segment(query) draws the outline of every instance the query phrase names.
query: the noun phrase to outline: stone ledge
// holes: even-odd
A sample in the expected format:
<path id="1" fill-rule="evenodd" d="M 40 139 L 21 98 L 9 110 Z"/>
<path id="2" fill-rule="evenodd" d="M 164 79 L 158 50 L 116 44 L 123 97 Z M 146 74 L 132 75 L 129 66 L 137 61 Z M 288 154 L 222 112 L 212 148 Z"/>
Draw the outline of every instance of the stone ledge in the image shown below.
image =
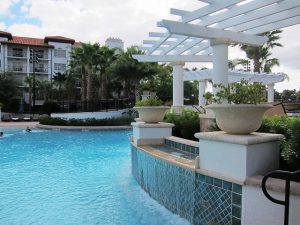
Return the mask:
<path id="1" fill-rule="evenodd" d="M 191 146 L 195 147 L 199 147 L 199 142 L 186 139 L 173 136 L 169 137 L 164 138 L 167 140 L 168 140 L 182 144 Z"/>
<path id="2" fill-rule="evenodd" d="M 267 189 L 276 192 L 285 193 L 285 181 L 280 179 L 272 178 L 268 178 L 266 185 Z M 257 175 L 247 178 L 245 184 L 247 185 L 261 187 L 261 183 L 263 178 L 264 177 L 260 175 Z M 300 183 L 296 182 L 291 182 L 290 184 L 290 188 L 291 194 L 296 196 L 300 196 Z"/>
<path id="3" fill-rule="evenodd" d="M 284 138 L 284 136 L 280 134 L 261 133 L 255 132 L 252 133 L 248 135 L 237 135 L 225 133 L 224 131 L 218 131 L 216 132 L 205 132 L 197 133 L 196 132 L 195 137 L 201 140 L 209 140 L 228 143 L 244 145 L 251 145 L 264 143 L 278 141 Z"/>
<path id="4" fill-rule="evenodd" d="M 131 126 L 57 126 L 47 125 L 37 124 L 36 127 L 39 128 L 43 129 L 47 129 L 54 130 L 52 129 L 67 130 L 77 130 L 75 131 L 82 130 L 117 130 L 124 130 L 131 129 Z"/>
<path id="5" fill-rule="evenodd" d="M 145 128 L 171 128 L 175 126 L 174 124 L 161 122 L 157 123 L 152 123 L 138 122 L 134 122 L 130 124 L 134 127 Z"/>

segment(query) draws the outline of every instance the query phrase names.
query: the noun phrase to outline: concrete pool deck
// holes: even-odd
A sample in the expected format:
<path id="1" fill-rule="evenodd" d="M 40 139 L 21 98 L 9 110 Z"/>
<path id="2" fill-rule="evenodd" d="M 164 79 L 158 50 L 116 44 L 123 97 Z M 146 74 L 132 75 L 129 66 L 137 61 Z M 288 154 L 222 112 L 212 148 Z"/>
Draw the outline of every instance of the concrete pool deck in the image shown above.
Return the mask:
<path id="1" fill-rule="evenodd" d="M 122 130 L 132 129 L 132 127 L 130 126 L 57 126 L 43 125 L 38 123 L 40 122 L 0 122 L 0 128 L 24 128 L 28 127 L 33 128 L 47 129 L 52 130 L 52 129 L 67 130 L 96 130 Z"/>
<path id="2" fill-rule="evenodd" d="M 35 128 L 37 126 L 38 122 L 33 122 L 29 121 L 31 122 L 0 122 L 0 128 L 27 128 L 25 127 Z"/>

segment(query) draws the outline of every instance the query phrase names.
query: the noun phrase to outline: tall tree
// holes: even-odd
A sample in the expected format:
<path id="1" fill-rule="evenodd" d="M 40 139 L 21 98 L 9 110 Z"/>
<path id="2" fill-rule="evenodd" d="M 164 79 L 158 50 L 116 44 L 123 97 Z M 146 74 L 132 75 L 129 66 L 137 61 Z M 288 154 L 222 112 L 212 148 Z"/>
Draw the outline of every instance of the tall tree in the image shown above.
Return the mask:
<path id="1" fill-rule="evenodd" d="M 143 78 L 155 75 L 158 71 L 158 63 L 139 62 L 131 56 L 137 54 L 139 55 L 144 53 L 135 46 L 131 46 L 133 47 L 128 48 L 126 52 L 121 53 L 117 60 L 114 62 L 110 68 L 110 72 L 113 76 L 114 82 L 123 82 L 123 94 L 125 98 L 130 98 L 131 95 L 135 94 L 138 85 Z"/>
<path id="2" fill-rule="evenodd" d="M 38 88 L 41 93 L 43 96 L 44 101 L 47 102 L 49 101 L 50 94 L 52 89 L 52 85 L 50 81 L 46 80 L 42 80 L 38 82 Z"/>
<path id="3" fill-rule="evenodd" d="M 262 36 L 268 37 L 268 41 L 262 46 L 257 47 L 257 46 L 242 45 L 240 46 L 241 48 L 246 54 L 249 59 L 253 60 L 254 66 L 254 72 L 271 72 L 271 68 L 276 65 L 279 65 L 279 60 L 275 58 L 270 58 L 271 54 L 271 50 L 275 47 L 282 47 L 282 45 L 277 41 L 280 39 L 280 35 L 282 32 L 282 30 L 273 30 L 275 31 L 271 31 L 260 34 Z"/>
<path id="4" fill-rule="evenodd" d="M 17 83 L 15 79 L 12 74 L 2 73 L 0 73 L 0 103 L 1 103 L 6 107 L 11 99 L 16 97 L 18 92 L 17 85 Z"/>
<path id="5" fill-rule="evenodd" d="M 107 46 L 101 46 L 97 51 L 96 56 L 97 56 L 95 60 L 100 69 L 100 86 L 101 84 L 100 93 L 100 98 L 106 99 L 108 96 L 108 82 L 109 84 L 108 74 L 107 70 L 111 65 L 117 58 L 118 56 L 115 49 L 111 49 Z"/>
<path id="6" fill-rule="evenodd" d="M 58 92 L 61 99 L 65 98 L 64 97 L 63 90 L 65 86 L 66 76 L 66 74 L 65 73 L 61 73 L 60 72 L 56 73 L 53 77 L 53 79 L 54 85 L 58 88 Z"/>
<path id="7" fill-rule="evenodd" d="M 89 102 L 91 100 L 92 94 L 92 78 L 95 74 L 96 69 L 100 54 L 100 45 L 97 43 L 93 44 L 87 43 L 81 43 L 83 44 L 79 47 L 74 48 L 71 53 L 71 64 L 70 62 L 71 67 L 72 67 L 78 71 L 81 71 L 82 77 L 81 81 L 82 95 L 82 100 L 85 101 Z"/>

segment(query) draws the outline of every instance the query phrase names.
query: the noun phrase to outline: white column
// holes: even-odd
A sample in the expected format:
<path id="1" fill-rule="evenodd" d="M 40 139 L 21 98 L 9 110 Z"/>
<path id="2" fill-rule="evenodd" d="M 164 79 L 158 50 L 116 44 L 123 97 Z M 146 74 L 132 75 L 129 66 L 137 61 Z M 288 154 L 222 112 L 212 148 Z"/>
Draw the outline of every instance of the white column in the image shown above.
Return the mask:
<path id="1" fill-rule="evenodd" d="M 204 97 L 202 96 L 205 94 L 206 88 L 206 80 L 200 80 L 199 83 L 199 106 L 205 106 L 205 104 L 206 102 Z"/>
<path id="2" fill-rule="evenodd" d="M 228 85 L 228 45 L 231 43 L 227 40 L 219 39 L 213 39 L 215 40 L 211 40 L 210 44 L 211 44 L 213 51 L 213 84 L 222 84 L 226 86 Z M 218 90 L 218 88 L 213 88 L 213 93 L 216 93 Z"/>
<path id="3" fill-rule="evenodd" d="M 267 97 L 268 103 L 274 102 L 274 94 L 275 90 L 274 89 L 274 83 L 270 84 L 268 84 L 267 87 L 268 93 Z"/>
<path id="4" fill-rule="evenodd" d="M 184 62 L 174 62 L 172 63 L 173 69 L 173 101 L 172 112 L 177 113 L 181 113 L 184 105 L 184 91 L 183 68 L 185 64 Z"/>

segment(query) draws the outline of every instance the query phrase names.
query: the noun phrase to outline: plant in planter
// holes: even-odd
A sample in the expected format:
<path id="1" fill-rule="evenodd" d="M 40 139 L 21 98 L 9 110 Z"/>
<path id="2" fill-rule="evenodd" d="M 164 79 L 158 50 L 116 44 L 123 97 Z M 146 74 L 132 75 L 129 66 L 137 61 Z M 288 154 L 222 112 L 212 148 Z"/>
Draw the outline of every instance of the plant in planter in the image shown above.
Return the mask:
<path id="1" fill-rule="evenodd" d="M 164 116 L 169 107 L 165 106 L 163 106 L 163 102 L 160 100 L 156 98 L 152 98 L 148 99 L 136 102 L 136 104 L 134 108 L 135 109 L 138 111 L 140 120 L 147 123 L 157 123 L 163 121 Z"/>
<path id="2" fill-rule="evenodd" d="M 223 85 L 213 85 L 219 88 L 219 91 L 214 95 L 213 101 L 219 104 L 213 104 L 206 107 L 210 109 L 215 113 L 216 117 L 216 122 L 220 129 L 228 133 L 233 134 L 248 134 L 255 131 L 259 129 L 262 123 L 262 118 L 266 110 L 272 108 L 272 105 L 266 104 L 259 104 L 265 100 L 263 96 L 264 88 L 263 84 L 257 83 L 249 83 L 243 79 L 241 82 L 237 83 L 231 84 L 226 87 Z M 221 102 L 228 100 L 228 104 L 220 104 Z"/>

